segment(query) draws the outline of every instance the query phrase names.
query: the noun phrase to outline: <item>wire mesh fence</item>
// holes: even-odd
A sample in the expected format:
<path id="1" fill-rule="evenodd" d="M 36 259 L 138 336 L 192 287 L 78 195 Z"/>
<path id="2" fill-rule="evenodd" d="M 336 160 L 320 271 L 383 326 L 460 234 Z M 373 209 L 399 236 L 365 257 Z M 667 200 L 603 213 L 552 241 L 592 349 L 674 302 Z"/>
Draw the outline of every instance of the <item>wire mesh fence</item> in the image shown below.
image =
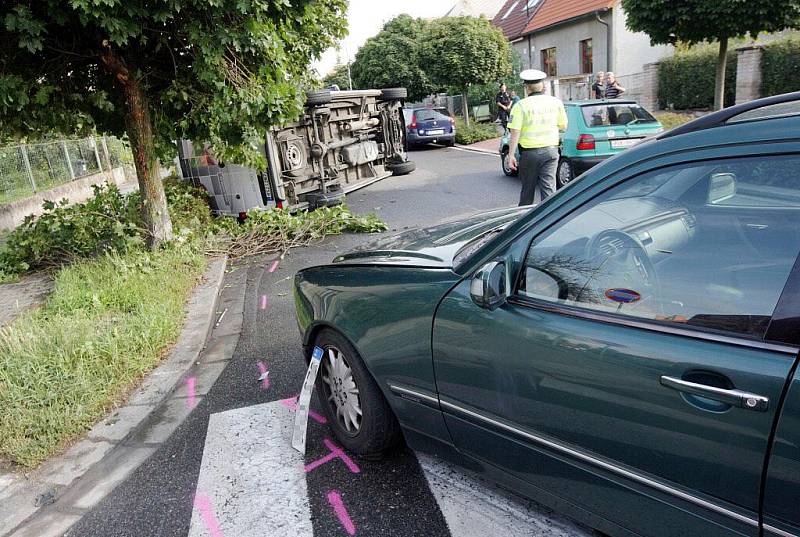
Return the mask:
<path id="1" fill-rule="evenodd" d="M 34 144 L 26 144 L 0 147 L 0 204 L 8 203 L 77 179 L 122 166 L 132 168 L 132 154 L 127 144 L 121 140 L 111 137 L 89 137 L 84 139 L 60 140 Z"/>

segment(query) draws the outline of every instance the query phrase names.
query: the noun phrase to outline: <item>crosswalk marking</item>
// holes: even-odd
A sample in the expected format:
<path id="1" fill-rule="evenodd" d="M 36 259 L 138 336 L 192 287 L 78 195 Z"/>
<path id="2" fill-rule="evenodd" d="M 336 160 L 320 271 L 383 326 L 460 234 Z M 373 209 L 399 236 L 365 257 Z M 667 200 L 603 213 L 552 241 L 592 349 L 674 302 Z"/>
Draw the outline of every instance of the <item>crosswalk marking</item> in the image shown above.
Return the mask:
<path id="1" fill-rule="evenodd" d="M 268 403 L 217 413 L 210 417 L 196 495 L 206 497 L 219 525 L 220 532 L 226 537 L 262 537 L 266 535 L 288 535 L 300 537 L 314 537 L 302 455 L 291 448 L 292 412 L 279 401 Z M 205 525 L 202 512 L 196 507 L 192 515 L 189 537 L 216 537 Z"/>

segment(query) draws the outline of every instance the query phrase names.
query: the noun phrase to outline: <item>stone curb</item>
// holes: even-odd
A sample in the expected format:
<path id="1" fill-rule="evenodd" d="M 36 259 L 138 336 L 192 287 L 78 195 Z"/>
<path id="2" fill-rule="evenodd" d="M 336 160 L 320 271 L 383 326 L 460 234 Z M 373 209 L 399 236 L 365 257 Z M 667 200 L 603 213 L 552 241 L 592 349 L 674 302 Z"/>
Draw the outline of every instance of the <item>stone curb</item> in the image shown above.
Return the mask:
<path id="1" fill-rule="evenodd" d="M 227 263 L 227 257 L 212 259 L 204 275 L 204 281 L 194 291 L 187 304 L 187 315 L 178 340 L 168 358 L 149 374 L 124 404 L 111 412 L 66 452 L 48 461 L 29 474 L 0 473 L 0 536 L 61 535 L 153 453 L 188 415 L 193 407 L 187 404 L 186 387 L 180 383 L 193 368 L 194 402 L 202 399 L 226 364 L 218 355 L 231 356 L 236 341 L 209 341 L 212 331 L 226 320 L 225 325 L 240 324 L 244 297 L 222 305 L 220 299 Z M 201 367 L 200 354 L 208 347 L 210 351 Z M 238 341 L 238 330 L 233 326 L 226 326 L 226 333 L 235 332 Z M 225 314 L 221 320 L 223 305 L 227 305 Z"/>
<path id="2" fill-rule="evenodd" d="M 499 152 L 495 151 L 478 148 L 473 148 L 467 145 L 456 144 L 454 147 L 461 150 L 466 151 L 484 154 L 491 155 L 499 157 Z"/>

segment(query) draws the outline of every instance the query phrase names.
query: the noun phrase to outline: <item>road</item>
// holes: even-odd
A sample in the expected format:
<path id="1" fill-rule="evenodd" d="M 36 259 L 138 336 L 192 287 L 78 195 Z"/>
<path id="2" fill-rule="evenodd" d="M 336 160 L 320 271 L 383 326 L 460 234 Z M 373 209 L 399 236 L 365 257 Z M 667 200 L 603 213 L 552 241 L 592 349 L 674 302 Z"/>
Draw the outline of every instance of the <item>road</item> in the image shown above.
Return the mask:
<path id="1" fill-rule="evenodd" d="M 69 532 L 70 536 L 169 536 L 312 535 L 320 537 L 349 535 L 464 536 L 495 534 L 564 536 L 589 534 L 585 529 L 481 480 L 463 468 L 403 448 L 381 461 L 352 460 L 346 455 L 331 456 L 331 433 L 327 426 L 311 420 L 305 462 L 288 445 L 285 435 L 293 414 L 285 400 L 297 394 L 305 374 L 291 291 L 292 275 L 301 268 L 329 262 L 335 254 L 374 237 L 362 235 L 332 236 L 319 245 L 294 250 L 276 266 L 263 258 L 236 262 L 225 283 L 246 286 L 243 330 L 230 361 L 210 391 L 168 441 Z M 356 213 L 375 212 L 394 230 L 434 224 L 449 217 L 516 204 L 519 193 L 518 179 L 502 176 L 498 157 L 453 149 L 427 148 L 411 153 L 419 168 L 411 175 L 386 179 L 348 196 L 348 204 Z M 258 381 L 261 368 L 269 370 L 268 383 Z"/>

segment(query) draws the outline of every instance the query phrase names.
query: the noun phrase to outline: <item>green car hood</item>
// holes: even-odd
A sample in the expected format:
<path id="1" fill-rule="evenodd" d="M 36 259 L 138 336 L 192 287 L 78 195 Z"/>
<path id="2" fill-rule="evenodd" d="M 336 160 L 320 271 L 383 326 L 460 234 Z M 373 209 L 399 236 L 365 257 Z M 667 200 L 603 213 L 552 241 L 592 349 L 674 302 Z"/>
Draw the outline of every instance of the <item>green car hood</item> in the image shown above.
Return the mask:
<path id="1" fill-rule="evenodd" d="M 514 207 L 481 213 L 440 224 L 435 226 L 415 229 L 395 235 L 384 237 L 359 247 L 350 252 L 336 257 L 332 262 L 338 264 L 367 264 L 400 265 L 437 268 L 452 268 L 455 255 L 466 245 L 477 238 L 504 228 L 530 209 L 530 207 Z"/>

